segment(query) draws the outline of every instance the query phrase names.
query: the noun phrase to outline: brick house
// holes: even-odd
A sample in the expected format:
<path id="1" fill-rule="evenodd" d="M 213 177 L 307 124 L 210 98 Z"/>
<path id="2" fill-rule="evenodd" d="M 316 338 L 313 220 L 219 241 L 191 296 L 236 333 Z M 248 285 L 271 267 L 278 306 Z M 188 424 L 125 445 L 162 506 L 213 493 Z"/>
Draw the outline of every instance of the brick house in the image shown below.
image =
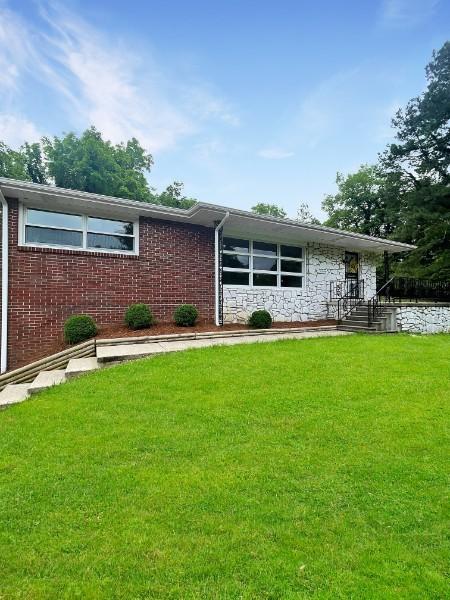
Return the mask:
<path id="1" fill-rule="evenodd" d="M 327 318 L 332 310 L 332 297 L 358 282 L 358 292 L 369 298 L 376 292 L 375 265 L 383 253 L 403 252 L 412 249 L 409 245 L 320 226 L 256 215 L 249 212 L 205 203 L 183 210 L 124 199 L 0 178 L 0 191 L 2 227 L 2 313 L 1 329 L 2 371 L 20 366 L 52 350 L 56 340 L 60 339 L 64 320 L 72 314 L 88 313 L 100 324 L 121 323 L 127 305 L 136 302 L 148 303 L 159 320 L 170 321 L 175 307 L 182 303 L 195 303 L 203 320 L 217 323 L 245 321 L 250 313 L 257 308 L 267 308 L 276 321 L 301 321 Z"/>

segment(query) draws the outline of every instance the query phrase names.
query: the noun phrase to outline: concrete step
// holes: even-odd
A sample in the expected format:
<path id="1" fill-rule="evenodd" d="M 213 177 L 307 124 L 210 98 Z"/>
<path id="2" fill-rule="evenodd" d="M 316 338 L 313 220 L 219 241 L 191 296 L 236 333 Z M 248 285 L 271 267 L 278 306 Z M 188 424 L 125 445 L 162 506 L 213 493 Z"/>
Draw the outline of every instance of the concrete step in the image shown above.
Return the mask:
<path id="1" fill-rule="evenodd" d="M 79 358 L 71 359 L 68 364 L 66 368 L 65 373 L 67 379 L 73 378 L 83 374 L 91 372 L 100 368 L 100 365 L 97 358 L 93 357 L 86 358 Z"/>
<path id="2" fill-rule="evenodd" d="M 165 352 L 165 350 L 159 342 L 152 342 L 150 343 L 114 345 L 108 346 L 101 346 L 97 347 L 97 358 L 99 365 L 110 362 L 131 360 L 147 356 L 160 354 Z"/>
<path id="3" fill-rule="evenodd" d="M 22 384 L 10 384 L 6 386 L 0 393 L 0 407 L 22 402 L 29 396 L 29 391 L 30 383 L 24 383 Z"/>
<path id="4" fill-rule="evenodd" d="M 52 370 L 48 371 L 41 371 L 37 376 L 34 381 L 30 384 L 29 389 L 30 395 L 52 386 L 57 385 L 64 382 L 66 378 L 65 374 L 65 370 Z"/>
<path id="5" fill-rule="evenodd" d="M 372 326 L 370 327 L 359 325 L 348 325 L 343 323 L 342 325 L 338 325 L 338 330 L 343 331 L 364 332 L 375 332 L 377 331 L 376 327 Z"/>

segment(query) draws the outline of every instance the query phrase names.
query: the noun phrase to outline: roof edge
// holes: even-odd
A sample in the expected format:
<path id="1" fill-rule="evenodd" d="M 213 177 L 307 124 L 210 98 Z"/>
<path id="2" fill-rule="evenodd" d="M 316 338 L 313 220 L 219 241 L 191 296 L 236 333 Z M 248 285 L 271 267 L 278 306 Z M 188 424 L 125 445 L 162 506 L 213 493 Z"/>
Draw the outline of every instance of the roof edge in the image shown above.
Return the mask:
<path id="1" fill-rule="evenodd" d="M 66 188 L 0 177 L 0 185 L 22 191 L 39 192 L 50 195 L 102 203 L 113 206 L 128 207 L 146 212 L 150 211 L 158 213 L 162 216 L 171 216 L 181 217 L 189 220 L 202 210 L 208 210 L 226 213 L 239 217 L 287 225 L 298 228 L 344 236 L 352 238 L 387 244 L 405 250 L 414 250 L 417 246 L 397 241 L 339 229 L 308 223 L 304 223 L 291 219 L 272 217 L 238 209 L 210 203 L 198 202 L 189 209 L 183 209 L 124 198 L 99 194 Z"/>

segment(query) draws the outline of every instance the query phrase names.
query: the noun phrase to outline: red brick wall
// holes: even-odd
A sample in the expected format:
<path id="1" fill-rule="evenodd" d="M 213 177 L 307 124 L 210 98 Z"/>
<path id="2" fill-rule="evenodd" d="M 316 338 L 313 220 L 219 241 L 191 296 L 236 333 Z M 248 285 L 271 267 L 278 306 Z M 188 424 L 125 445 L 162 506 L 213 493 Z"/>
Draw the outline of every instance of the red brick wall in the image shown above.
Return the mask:
<path id="1" fill-rule="evenodd" d="M 214 312 L 214 231 L 209 228 L 146 218 L 140 220 L 139 257 L 58 249 L 18 247 L 18 201 L 9 199 L 10 215 L 10 264 L 8 368 L 15 368 L 54 351 L 55 343 L 62 338 L 62 328 L 65 319 L 72 314 L 85 313 L 91 315 L 98 324 L 122 323 L 125 309 L 130 303 L 143 302 L 148 303 L 159 321 L 171 321 L 174 307 L 182 303 L 193 303 L 198 307 L 201 318 L 212 321 Z"/>

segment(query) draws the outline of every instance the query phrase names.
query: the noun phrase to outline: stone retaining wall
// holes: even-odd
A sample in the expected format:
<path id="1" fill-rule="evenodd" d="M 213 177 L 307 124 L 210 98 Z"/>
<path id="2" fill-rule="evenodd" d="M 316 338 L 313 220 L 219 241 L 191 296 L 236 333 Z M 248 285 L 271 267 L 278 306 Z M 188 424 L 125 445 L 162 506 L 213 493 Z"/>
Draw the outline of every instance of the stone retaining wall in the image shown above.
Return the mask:
<path id="1" fill-rule="evenodd" d="M 326 307 L 329 303 L 330 282 L 345 279 L 344 249 L 314 243 L 310 243 L 306 249 L 306 259 L 304 285 L 303 289 L 255 288 L 248 286 L 224 286 L 224 322 L 229 323 L 245 323 L 252 312 L 259 309 L 265 309 L 269 311 L 275 321 L 283 322 L 303 321 L 324 319 L 331 317 Z M 376 291 L 375 255 L 370 253 L 360 254 L 360 278 L 365 280 L 365 293 L 366 299 L 372 297 Z"/>
<path id="2" fill-rule="evenodd" d="M 396 312 L 396 319 L 398 330 L 401 331 L 415 333 L 429 333 L 450 332 L 450 305 L 445 305 L 441 306 L 435 305 L 422 305 L 410 305 L 397 307 Z"/>

